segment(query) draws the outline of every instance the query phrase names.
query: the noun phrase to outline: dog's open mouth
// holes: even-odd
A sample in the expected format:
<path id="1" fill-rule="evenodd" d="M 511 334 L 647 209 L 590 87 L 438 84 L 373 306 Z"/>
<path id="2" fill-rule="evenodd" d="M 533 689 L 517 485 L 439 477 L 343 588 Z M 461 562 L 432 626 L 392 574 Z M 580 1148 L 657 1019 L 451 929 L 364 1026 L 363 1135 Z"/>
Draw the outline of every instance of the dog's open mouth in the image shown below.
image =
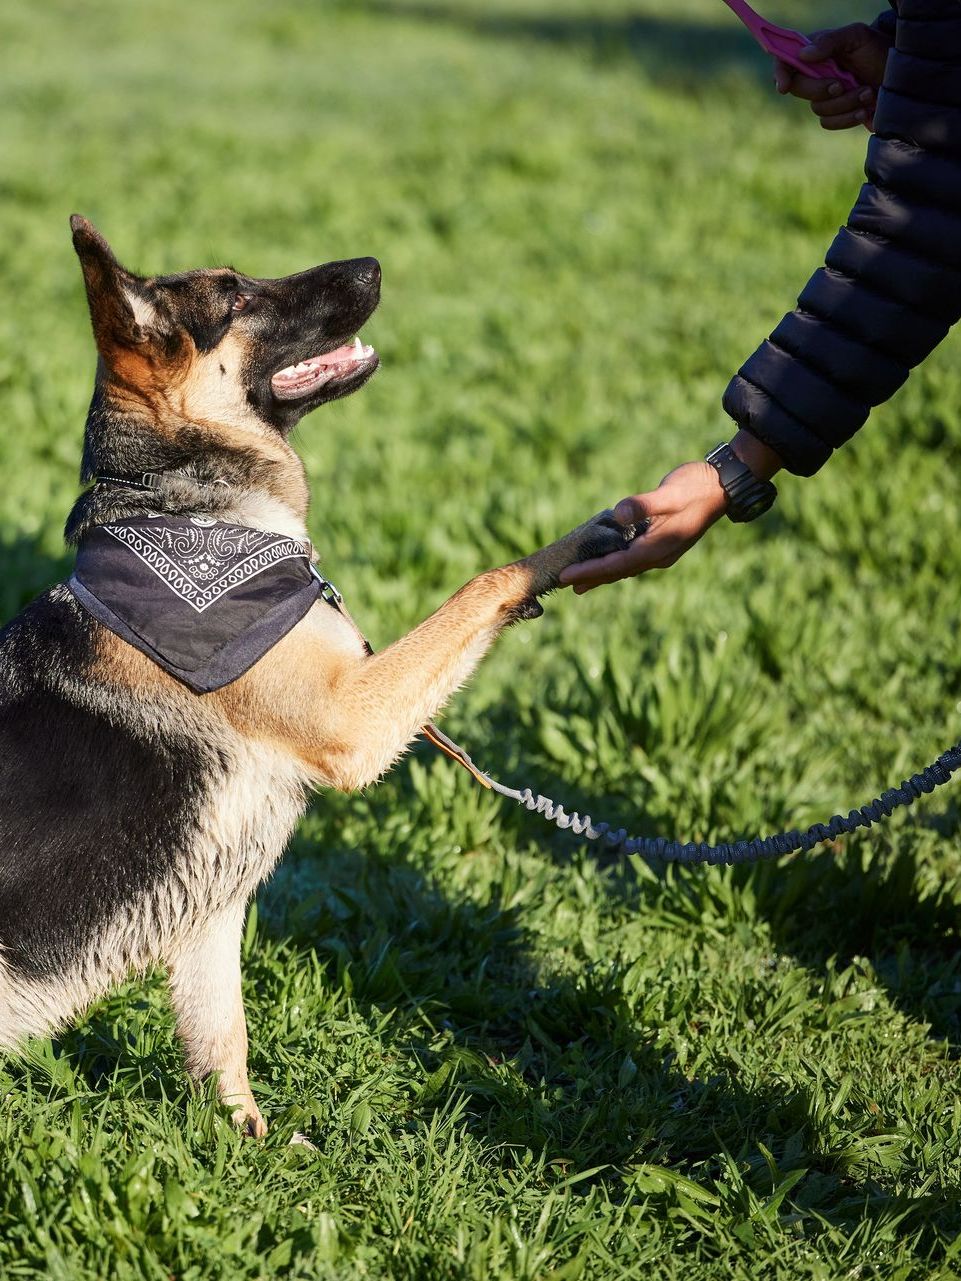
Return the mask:
<path id="1" fill-rule="evenodd" d="M 276 398 L 286 400 L 301 398 L 330 383 L 342 381 L 367 368 L 376 357 L 375 349 L 363 343 L 359 337 L 355 337 L 353 343 L 339 347 L 334 350 L 287 367 L 274 374 L 271 379 L 271 389 Z"/>

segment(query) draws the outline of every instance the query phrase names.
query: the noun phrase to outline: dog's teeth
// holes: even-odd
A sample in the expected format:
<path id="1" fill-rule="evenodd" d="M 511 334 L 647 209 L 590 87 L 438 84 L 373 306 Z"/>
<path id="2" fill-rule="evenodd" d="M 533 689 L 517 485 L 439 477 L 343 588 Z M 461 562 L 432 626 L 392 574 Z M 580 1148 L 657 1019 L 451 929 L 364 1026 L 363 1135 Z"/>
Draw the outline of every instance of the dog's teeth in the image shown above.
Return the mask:
<path id="1" fill-rule="evenodd" d="M 363 357 L 364 353 L 364 345 L 358 336 L 355 336 L 353 350 L 354 358 Z"/>

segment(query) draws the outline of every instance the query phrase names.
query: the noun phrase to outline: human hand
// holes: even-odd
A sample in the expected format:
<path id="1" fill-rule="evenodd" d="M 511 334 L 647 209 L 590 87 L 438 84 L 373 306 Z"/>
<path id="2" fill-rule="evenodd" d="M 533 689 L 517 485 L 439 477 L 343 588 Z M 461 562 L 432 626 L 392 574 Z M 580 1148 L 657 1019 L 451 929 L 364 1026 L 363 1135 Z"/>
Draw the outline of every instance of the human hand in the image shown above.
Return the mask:
<path id="1" fill-rule="evenodd" d="M 727 498 L 714 467 L 705 462 L 688 462 L 674 469 L 663 479 L 656 490 L 623 499 L 614 510 L 614 516 L 623 525 L 637 525 L 642 531 L 626 549 L 566 567 L 559 575 L 560 585 L 572 585 L 576 594 L 583 594 L 600 585 L 671 566 L 702 537 L 726 510 Z M 733 451 L 758 479 L 769 480 L 783 465 L 777 453 L 746 430 L 740 429 L 731 443 Z"/>
<path id="2" fill-rule="evenodd" d="M 598 586 L 674 564 L 724 512 L 727 500 L 714 468 L 703 462 L 690 462 L 676 468 L 664 478 L 656 490 L 623 499 L 614 510 L 615 518 L 623 525 L 647 526 L 625 550 L 566 567 L 560 574 L 561 586 L 572 585 L 576 594 L 583 594 Z"/>
<path id="3" fill-rule="evenodd" d="M 830 130 L 839 130 L 862 125 L 872 130 L 877 88 L 881 86 L 891 41 L 887 36 L 860 22 L 836 29 L 812 33 L 810 44 L 798 54 L 802 60 L 813 64 L 831 58 L 857 78 L 860 87 L 847 91 L 838 81 L 806 76 L 782 61 L 775 59 L 775 85 L 779 93 L 792 95 L 809 101 L 823 128 Z"/>

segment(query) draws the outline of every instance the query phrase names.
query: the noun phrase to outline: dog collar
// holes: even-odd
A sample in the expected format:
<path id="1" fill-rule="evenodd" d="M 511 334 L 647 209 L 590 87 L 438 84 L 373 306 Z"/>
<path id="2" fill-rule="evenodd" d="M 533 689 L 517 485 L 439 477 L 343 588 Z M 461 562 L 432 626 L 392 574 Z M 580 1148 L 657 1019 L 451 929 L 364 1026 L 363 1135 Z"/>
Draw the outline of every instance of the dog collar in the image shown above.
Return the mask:
<path id="1" fill-rule="evenodd" d="M 179 480 L 190 481 L 197 486 L 212 485 L 227 486 L 227 482 L 221 479 L 216 479 L 212 481 L 201 481 L 178 472 L 168 471 L 164 472 L 146 471 L 133 474 L 118 474 L 98 473 L 93 478 L 93 483 L 103 483 L 114 484 L 151 492 L 159 490 L 164 477 L 170 475 L 176 476 Z"/>
<path id="2" fill-rule="evenodd" d="M 80 543 L 76 565 L 67 585 L 82 606 L 99 621 L 196 692 L 216 690 L 241 676 L 303 618 L 320 595 L 331 601 L 338 596 L 311 564 L 311 543 L 276 533 L 227 524 L 207 518 L 154 515 L 131 518 L 91 528 Z"/>
<path id="3" fill-rule="evenodd" d="M 164 473 L 154 472 L 141 472 L 143 473 L 123 475 L 98 474 L 93 477 L 94 483 L 107 483 L 116 484 L 148 491 L 158 491 Z"/>

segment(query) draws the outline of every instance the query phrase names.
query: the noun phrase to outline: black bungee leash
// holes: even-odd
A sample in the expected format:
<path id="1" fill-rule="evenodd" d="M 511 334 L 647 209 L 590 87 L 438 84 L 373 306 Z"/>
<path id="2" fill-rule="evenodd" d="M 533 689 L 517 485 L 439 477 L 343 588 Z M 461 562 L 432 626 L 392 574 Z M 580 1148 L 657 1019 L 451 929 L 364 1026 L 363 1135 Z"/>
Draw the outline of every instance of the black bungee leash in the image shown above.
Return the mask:
<path id="1" fill-rule="evenodd" d="M 826 822 L 815 823 L 803 830 L 793 829 L 768 835 L 712 844 L 705 842 L 684 842 L 664 837 L 630 836 L 624 827 L 615 828 L 605 821 L 594 822 L 589 814 L 567 813 L 562 804 L 527 787 L 520 790 L 506 786 L 475 765 L 466 751 L 431 724 L 424 727 L 425 736 L 437 747 L 468 770 L 479 784 L 541 816 L 544 820 L 588 840 L 602 842 L 611 854 L 636 855 L 655 866 L 670 863 L 690 865 L 731 865 L 756 862 L 812 849 L 817 845 L 871 826 L 948 782 L 961 765 L 961 742 L 945 750 L 935 761 L 899 785 L 883 791 L 881 795 L 844 815 L 836 814 Z M 642 531 L 631 526 L 631 537 Z"/>
<path id="2" fill-rule="evenodd" d="M 611 854 L 637 855 L 652 864 L 665 863 L 724 865 L 750 863 L 812 849 L 816 845 L 873 825 L 949 781 L 961 765 L 961 743 L 950 748 L 920 772 L 844 816 L 835 814 L 829 821 L 816 823 L 804 830 L 793 829 L 775 834 L 713 845 L 706 842 L 682 842 L 663 837 L 630 836 L 624 828 L 614 829 L 605 821 L 594 822 L 590 815 L 568 814 L 563 805 L 528 788 L 521 790 L 508 787 L 478 768 L 463 749 L 430 724 L 423 729 L 426 737 L 439 749 L 466 768 L 481 785 L 539 815 L 556 826 L 592 841 L 602 841 Z"/>

